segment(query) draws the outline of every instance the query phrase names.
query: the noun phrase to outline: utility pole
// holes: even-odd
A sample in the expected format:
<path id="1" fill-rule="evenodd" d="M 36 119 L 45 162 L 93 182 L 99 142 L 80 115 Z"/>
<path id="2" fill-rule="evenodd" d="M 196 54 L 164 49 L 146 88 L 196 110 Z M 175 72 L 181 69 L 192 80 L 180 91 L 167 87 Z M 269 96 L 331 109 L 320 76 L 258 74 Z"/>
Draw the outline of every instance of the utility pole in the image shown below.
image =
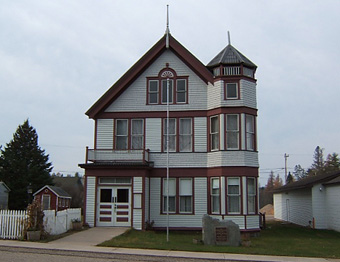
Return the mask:
<path id="1" fill-rule="evenodd" d="M 284 155 L 285 161 L 285 185 L 287 182 L 287 159 L 289 156 L 290 155 L 285 153 Z"/>

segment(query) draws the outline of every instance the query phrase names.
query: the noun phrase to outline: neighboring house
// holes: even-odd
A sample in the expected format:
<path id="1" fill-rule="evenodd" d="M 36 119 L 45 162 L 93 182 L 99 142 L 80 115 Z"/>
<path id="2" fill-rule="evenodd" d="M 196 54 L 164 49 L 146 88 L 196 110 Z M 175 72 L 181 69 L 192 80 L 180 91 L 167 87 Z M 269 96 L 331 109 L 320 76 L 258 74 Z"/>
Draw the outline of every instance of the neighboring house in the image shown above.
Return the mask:
<path id="1" fill-rule="evenodd" d="M 310 226 L 317 229 L 328 229 L 340 231 L 340 172 L 320 175 L 314 176 L 310 176 L 306 178 L 286 185 L 279 188 L 274 191 L 274 218 L 305 226 Z"/>
<path id="2" fill-rule="evenodd" d="M 203 215 L 208 214 L 216 218 L 232 220 L 239 225 L 242 231 L 259 231 L 258 198 L 258 161 L 256 125 L 257 111 L 255 65 L 229 43 L 206 67 L 173 37 L 166 34 L 124 74 L 85 114 L 95 121 L 94 149 L 87 149 L 85 163 L 80 165 L 85 171 L 85 221 L 91 226 L 129 226 L 144 230 L 148 222 L 156 229 L 165 229 L 167 225 L 167 186 L 169 186 L 169 229 L 201 229 Z M 167 86 L 169 86 L 170 117 L 167 129 Z M 169 180 L 167 184 L 167 151 L 169 147 Z M 167 149 L 167 132 L 169 132 L 169 145 Z"/>
<path id="3" fill-rule="evenodd" d="M 66 192 L 72 197 L 71 206 L 71 208 L 82 208 L 83 206 L 84 191 L 83 178 L 78 176 L 58 176 L 52 175 L 53 183 L 56 186 L 61 188 Z"/>
<path id="4" fill-rule="evenodd" d="M 38 199 L 41 201 L 41 205 L 44 211 L 45 210 L 53 210 L 60 211 L 65 209 L 70 208 L 71 204 L 72 197 L 69 194 L 59 187 L 46 185 L 33 194 L 34 198 L 34 199 Z"/>
<path id="5" fill-rule="evenodd" d="M 9 188 L 4 182 L 0 181 L 0 210 L 8 209 L 8 197 L 10 190 Z"/>

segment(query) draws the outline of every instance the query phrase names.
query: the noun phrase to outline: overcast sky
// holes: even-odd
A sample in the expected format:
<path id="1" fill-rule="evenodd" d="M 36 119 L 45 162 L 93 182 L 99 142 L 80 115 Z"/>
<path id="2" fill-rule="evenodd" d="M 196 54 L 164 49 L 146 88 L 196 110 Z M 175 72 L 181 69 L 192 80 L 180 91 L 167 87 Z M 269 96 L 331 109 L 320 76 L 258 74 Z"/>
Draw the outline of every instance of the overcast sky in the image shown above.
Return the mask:
<path id="1" fill-rule="evenodd" d="M 60 172 L 65 174 L 84 173 L 77 165 L 85 161 L 85 146 L 93 147 L 94 122 L 84 114 L 91 105 L 164 35 L 166 24 L 166 4 L 170 4 L 170 33 L 201 61 L 206 64 L 227 45 L 227 30 L 231 31 L 231 44 L 257 65 L 258 115 L 258 139 L 260 163 L 260 183 L 265 186 L 270 169 L 284 177 L 284 153 L 289 154 L 288 167 L 291 172 L 297 163 L 306 169 L 311 165 L 315 146 L 325 148 L 325 155 L 334 152 L 340 153 L 339 89 L 340 75 L 340 1 L 295 1 L 230 1 L 224 0 L 196 1 L 130 1 L 48 0 L 14 1 L 0 0 L 0 145 L 4 145 L 10 141 L 17 127 L 29 118 L 31 124 L 38 132 L 40 145 L 49 155 L 54 167 L 53 172 Z"/>

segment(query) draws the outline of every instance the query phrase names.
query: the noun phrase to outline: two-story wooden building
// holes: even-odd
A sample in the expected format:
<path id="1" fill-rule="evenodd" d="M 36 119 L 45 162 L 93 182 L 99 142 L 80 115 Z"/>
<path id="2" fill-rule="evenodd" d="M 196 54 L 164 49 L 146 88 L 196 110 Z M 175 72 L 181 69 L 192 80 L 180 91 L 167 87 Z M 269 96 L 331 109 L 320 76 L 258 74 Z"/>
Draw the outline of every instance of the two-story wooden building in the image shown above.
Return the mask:
<path id="1" fill-rule="evenodd" d="M 207 214 L 220 219 L 229 219 L 238 224 L 243 231 L 259 231 L 258 198 L 258 159 L 256 125 L 257 111 L 255 65 L 230 44 L 214 57 L 206 67 L 172 36 L 166 33 L 153 47 L 130 68 L 86 113 L 95 122 L 94 149 L 87 148 L 85 164 L 79 164 L 85 171 L 85 221 L 91 226 L 129 226 L 139 229 L 144 229 L 147 223 L 153 221 L 153 228 L 164 229 L 167 225 L 167 186 L 169 186 L 169 229 L 201 229 L 203 215 Z M 167 147 L 169 148 L 169 182 L 166 178 L 167 168 Z M 167 122 L 167 100 L 169 104 L 169 122 Z M 170 135 L 167 145 L 167 131 Z M 167 85 L 169 89 L 169 97 L 167 97 Z"/>

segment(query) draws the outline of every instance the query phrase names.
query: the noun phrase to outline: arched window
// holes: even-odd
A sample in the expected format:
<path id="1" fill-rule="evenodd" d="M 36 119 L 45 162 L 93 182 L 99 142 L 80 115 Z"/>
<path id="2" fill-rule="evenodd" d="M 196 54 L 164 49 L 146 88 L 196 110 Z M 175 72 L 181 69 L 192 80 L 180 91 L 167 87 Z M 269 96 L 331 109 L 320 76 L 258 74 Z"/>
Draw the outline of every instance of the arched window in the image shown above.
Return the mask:
<path id="1" fill-rule="evenodd" d="M 147 104 L 151 105 L 160 104 L 167 104 L 168 98 L 170 104 L 184 104 L 188 103 L 188 76 L 177 76 L 176 72 L 168 67 L 163 69 L 159 72 L 158 77 L 147 77 Z M 167 87 L 169 84 L 169 99 L 167 96 Z"/>

